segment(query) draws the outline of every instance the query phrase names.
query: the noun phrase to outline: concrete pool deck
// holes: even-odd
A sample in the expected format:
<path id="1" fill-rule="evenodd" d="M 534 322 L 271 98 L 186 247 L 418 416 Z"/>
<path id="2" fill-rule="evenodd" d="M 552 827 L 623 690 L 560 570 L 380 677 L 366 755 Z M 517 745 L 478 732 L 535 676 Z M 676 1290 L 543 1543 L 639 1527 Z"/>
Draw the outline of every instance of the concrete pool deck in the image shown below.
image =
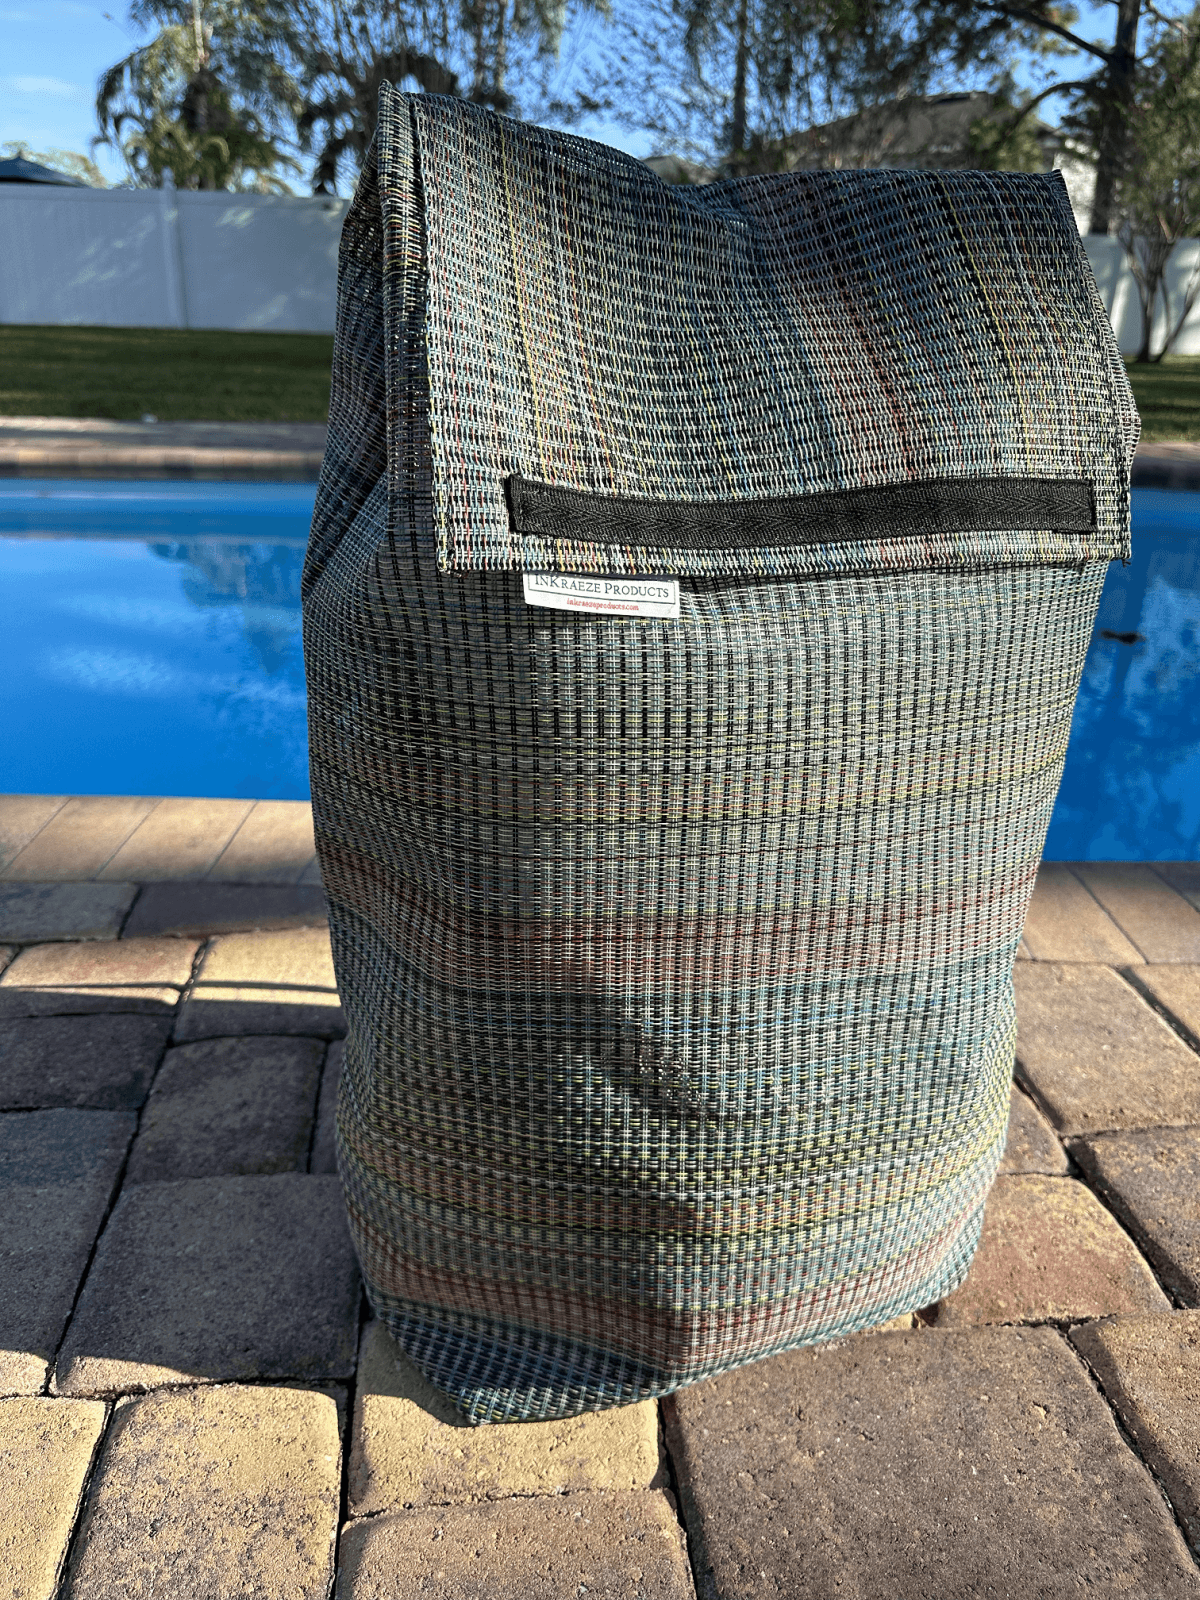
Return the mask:
<path id="1" fill-rule="evenodd" d="M 320 468 L 327 433 L 323 423 L 265 423 L 141 422 L 94 419 L 0 416 L 0 478 L 79 478 L 180 479 L 238 481 L 316 481 Z M 1200 443 L 1142 443 L 1134 456 L 1134 486 L 1200 491 Z"/>
<path id="2" fill-rule="evenodd" d="M 28 417 L 0 417 L 0 478 L 80 478 L 179 479 L 233 481 L 316 481 L 325 445 L 326 428 L 323 423 L 268 423 L 132 422 L 91 419 Z"/>
<path id="3" fill-rule="evenodd" d="M 332 1150 L 333 1095 L 342 1035 L 307 806 L 294 802 L 11 796 L 0 798 L 0 1446 L 6 1492 L 0 1500 L 1 1592 L 31 1600 L 238 1597 L 483 1600 L 687 1600 L 954 1600 L 977 1596 L 1200 1596 L 1200 864 L 1046 864 L 1040 873 L 1016 969 L 1021 1034 L 1009 1145 L 970 1278 L 954 1296 L 891 1328 L 768 1360 L 653 1403 L 561 1423 L 465 1430 L 368 1317 L 344 1226 Z"/>

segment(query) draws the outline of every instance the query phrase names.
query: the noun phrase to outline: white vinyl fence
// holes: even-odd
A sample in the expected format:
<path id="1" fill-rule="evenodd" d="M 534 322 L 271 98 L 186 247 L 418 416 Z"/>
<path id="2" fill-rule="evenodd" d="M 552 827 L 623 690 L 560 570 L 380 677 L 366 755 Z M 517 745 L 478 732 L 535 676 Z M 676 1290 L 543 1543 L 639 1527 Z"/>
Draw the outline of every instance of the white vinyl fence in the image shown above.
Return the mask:
<path id="1" fill-rule="evenodd" d="M 44 185 L 4 184 L 0 186 L 0 323 L 330 332 L 334 324 L 338 237 L 347 202 L 341 199 L 158 190 L 93 190 Z"/>
<path id="2" fill-rule="evenodd" d="M 331 332 L 334 324 L 337 244 L 347 200 L 162 190 L 91 190 L 52 186 L 4 184 L 0 186 L 0 323 L 172 327 Z M 1117 239 L 1087 235 L 1083 241 L 1123 351 L 1133 354 L 1140 340 L 1141 316 L 1133 281 Z M 1200 241 L 1189 240 L 1178 246 L 1168 274 L 1178 297 L 1200 250 Z M 1181 353 L 1200 353 L 1200 304 L 1175 347 Z"/>
<path id="3" fill-rule="evenodd" d="M 1117 239 L 1101 235 L 1085 235 L 1083 241 L 1100 293 L 1115 329 L 1121 350 L 1127 354 L 1135 354 L 1141 341 L 1142 315 L 1135 284 L 1125 253 Z M 1166 276 L 1171 298 L 1173 320 L 1182 309 L 1185 290 L 1200 255 L 1200 240 L 1188 239 L 1178 244 L 1169 263 Z M 1200 302 L 1199 298 L 1173 348 L 1173 354 L 1200 354 Z M 1161 295 L 1155 318 L 1153 350 L 1159 348 L 1164 333 Z"/>

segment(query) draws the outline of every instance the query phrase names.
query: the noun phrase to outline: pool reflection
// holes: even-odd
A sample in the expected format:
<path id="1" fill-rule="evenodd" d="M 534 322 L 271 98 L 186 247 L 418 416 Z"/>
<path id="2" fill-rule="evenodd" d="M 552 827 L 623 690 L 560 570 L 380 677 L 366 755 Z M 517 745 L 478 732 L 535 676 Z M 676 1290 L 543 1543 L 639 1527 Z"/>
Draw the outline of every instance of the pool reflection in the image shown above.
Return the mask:
<path id="1" fill-rule="evenodd" d="M 1111 564 L 1082 678 L 1063 781 L 1047 841 L 1048 860 L 1192 860 L 1200 856 L 1200 538 L 1200 495 L 1136 490 L 1133 553 L 1130 565 Z"/>
<path id="2" fill-rule="evenodd" d="M 162 560 L 187 565 L 191 570 L 181 576 L 181 591 L 200 610 L 235 606 L 242 611 L 242 632 L 263 670 L 272 676 L 286 671 L 294 659 L 300 615 L 303 550 L 291 546 L 203 541 L 199 542 L 154 544 L 147 547 Z"/>

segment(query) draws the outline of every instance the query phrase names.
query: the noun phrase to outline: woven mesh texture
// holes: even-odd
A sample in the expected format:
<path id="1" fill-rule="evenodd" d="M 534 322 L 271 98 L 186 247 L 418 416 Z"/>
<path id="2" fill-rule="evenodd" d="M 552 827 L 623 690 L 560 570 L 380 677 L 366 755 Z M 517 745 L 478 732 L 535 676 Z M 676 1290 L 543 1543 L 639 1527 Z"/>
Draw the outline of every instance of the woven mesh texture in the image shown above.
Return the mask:
<path id="1" fill-rule="evenodd" d="M 582 489 L 684 500 L 754 499 L 948 476 L 1006 475 L 1087 478 L 1096 488 L 1100 533 L 1093 555 L 1125 554 L 1128 465 L 1137 423 L 1127 382 L 1090 274 L 1060 176 L 955 172 L 811 172 L 692 188 L 666 186 L 636 160 L 588 142 L 544 132 L 463 104 L 385 92 L 380 127 L 382 202 L 388 213 L 406 208 L 405 172 L 418 174 L 429 271 L 428 308 L 434 489 L 440 565 L 451 568 L 536 568 L 612 572 L 827 571 L 830 558 L 803 548 L 712 553 L 596 541 L 573 546 L 513 535 L 501 487 L 506 474 Z M 1008 556 L 1044 559 L 1072 553 L 1037 531 L 1008 541 Z M 975 560 L 976 547 L 950 538 L 930 542 L 924 560 Z M 881 552 L 841 550 L 842 570 L 872 570 Z M 908 562 L 916 553 L 903 543 L 882 558 Z"/>
<path id="2" fill-rule="evenodd" d="M 966 1272 L 1004 1140 L 1013 1052 L 1011 968 L 1055 794 L 1107 557 L 1126 548 L 1127 466 L 1136 420 L 1055 185 L 1036 179 L 956 174 L 807 174 L 726 186 L 710 201 L 679 197 L 614 153 L 449 104 L 385 92 L 381 129 L 343 235 L 331 433 L 304 582 L 314 819 L 349 1038 L 337 1112 L 340 1170 L 372 1304 L 412 1359 L 475 1422 L 554 1417 L 651 1396 L 763 1355 L 863 1328 L 940 1299 Z M 775 295 L 796 302 L 813 282 L 840 286 L 800 313 L 811 352 L 781 376 L 788 417 L 742 367 L 725 374 L 720 402 L 702 395 L 704 362 L 664 367 L 670 333 L 620 366 L 585 320 L 581 346 L 606 375 L 603 423 L 576 457 L 561 442 L 599 403 L 579 363 L 542 408 L 546 454 L 509 447 L 533 412 L 531 371 L 501 341 L 493 368 L 469 353 L 511 279 L 514 237 L 549 239 L 565 213 L 551 176 L 562 166 L 596 243 L 612 208 L 617 272 L 599 285 L 538 246 L 538 306 L 646 281 L 621 209 L 636 189 L 638 228 L 674 239 L 677 279 L 747 329 L 737 253 L 713 282 L 707 216 L 808 217 L 818 190 L 859 226 L 818 229 L 791 276 L 774 260 Z M 1096 526 L 1069 530 L 961 526 L 790 547 L 541 547 L 499 520 L 507 475 L 636 498 L 721 499 L 736 456 L 739 494 L 777 496 L 971 475 L 1087 480 Z M 968 271 L 939 192 L 948 193 L 982 239 L 971 197 L 1037 246 L 1045 296 L 1012 333 L 1035 367 L 1020 393 L 1036 429 L 1005 413 L 1017 379 L 982 387 L 981 303 L 1017 305 L 1028 288 L 1009 255 Z M 611 620 L 526 606 L 518 569 L 551 554 L 565 567 L 654 565 L 684 575 L 678 621 Z M 886 256 L 891 216 L 928 205 L 938 226 L 917 266 L 900 243 Z M 840 356 L 885 304 L 894 325 L 864 341 L 877 376 L 863 401 Z M 525 185 L 507 223 L 493 205 L 499 150 Z M 954 329 L 905 299 L 938 272 Z M 883 434 L 877 392 L 884 362 L 900 403 Z M 952 403 L 959 419 L 949 436 L 927 420 Z M 709 450 L 687 443 L 703 409 Z M 696 233 L 671 235 L 681 202 Z M 864 277 L 862 237 L 880 253 Z"/>

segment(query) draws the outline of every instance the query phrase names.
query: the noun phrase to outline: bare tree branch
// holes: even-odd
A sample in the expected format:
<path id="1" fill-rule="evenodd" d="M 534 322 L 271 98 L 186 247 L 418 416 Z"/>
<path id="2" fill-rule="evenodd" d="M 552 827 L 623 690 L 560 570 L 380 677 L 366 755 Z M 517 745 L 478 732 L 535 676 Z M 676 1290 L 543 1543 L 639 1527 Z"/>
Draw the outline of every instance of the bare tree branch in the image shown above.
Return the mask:
<path id="1" fill-rule="evenodd" d="M 1165 14 L 1150 0 L 1142 0 L 1142 8 L 1146 15 L 1152 18 L 1162 26 L 1172 29 L 1182 38 L 1186 39 L 1188 35 L 1187 23 L 1182 19 Z"/>
<path id="2" fill-rule="evenodd" d="M 1044 100 L 1058 94 L 1078 91 L 1087 94 L 1095 93 L 1097 87 L 1096 80 L 1092 78 L 1065 82 L 1054 82 L 1031 97 L 1025 104 L 1020 107 L 1010 124 L 1006 125 L 1006 132 L 1014 129 Z"/>
<path id="3" fill-rule="evenodd" d="M 1000 0 L 977 0 L 980 9 L 1006 17 L 1013 21 L 1025 23 L 1054 34 L 1081 51 L 1091 54 L 1107 64 L 1112 59 L 1112 52 L 1093 42 L 1085 40 L 1065 26 L 1038 12 L 1025 7 L 1007 4 Z"/>

